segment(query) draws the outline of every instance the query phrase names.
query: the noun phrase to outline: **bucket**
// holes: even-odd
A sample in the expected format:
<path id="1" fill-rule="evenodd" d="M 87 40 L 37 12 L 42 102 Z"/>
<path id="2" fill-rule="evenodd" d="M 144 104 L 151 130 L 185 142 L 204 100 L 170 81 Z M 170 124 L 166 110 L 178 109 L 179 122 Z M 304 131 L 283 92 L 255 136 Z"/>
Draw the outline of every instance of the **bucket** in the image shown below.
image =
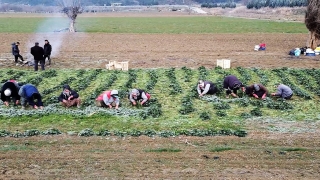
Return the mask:
<path id="1" fill-rule="evenodd" d="M 254 48 L 255 51 L 259 51 L 260 47 L 259 45 L 255 45 Z"/>
<path id="2" fill-rule="evenodd" d="M 298 48 L 296 48 L 296 50 L 294 52 L 295 56 L 298 57 L 300 56 L 301 52 L 302 51 Z"/>
<path id="3" fill-rule="evenodd" d="M 231 60 L 227 59 L 221 59 L 217 60 L 217 66 L 219 66 L 223 68 L 224 69 L 229 69 L 231 66 Z"/>

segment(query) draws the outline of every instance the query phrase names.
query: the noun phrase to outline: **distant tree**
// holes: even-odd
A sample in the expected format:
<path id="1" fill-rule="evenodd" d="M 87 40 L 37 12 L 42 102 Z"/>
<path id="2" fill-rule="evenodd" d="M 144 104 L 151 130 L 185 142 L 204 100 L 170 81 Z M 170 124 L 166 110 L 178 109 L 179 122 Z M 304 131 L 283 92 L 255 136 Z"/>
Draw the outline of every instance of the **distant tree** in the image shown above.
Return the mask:
<path id="1" fill-rule="evenodd" d="M 57 0 L 59 5 L 62 9 L 62 11 L 65 15 L 66 14 L 70 21 L 69 32 L 76 32 L 75 28 L 75 24 L 77 16 L 83 12 L 83 9 L 81 4 L 81 0 Z"/>
<path id="2" fill-rule="evenodd" d="M 305 18 L 305 24 L 308 29 L 310 33 L 310 36 L 308 40 L 307 46 L 313 48 L 311 49 L 315 49 L 317 46 L 317 42 L 320 38 L 320 1 L 318 0 L 308 0 L 308 4 L 306 13 Z"/>

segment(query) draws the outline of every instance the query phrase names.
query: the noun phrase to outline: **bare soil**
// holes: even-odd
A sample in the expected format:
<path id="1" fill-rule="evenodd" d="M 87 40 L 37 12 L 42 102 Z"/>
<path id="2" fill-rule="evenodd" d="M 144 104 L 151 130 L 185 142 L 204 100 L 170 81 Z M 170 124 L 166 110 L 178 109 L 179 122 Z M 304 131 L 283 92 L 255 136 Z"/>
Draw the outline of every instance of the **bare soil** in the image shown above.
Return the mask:
<path id="1" fill-rule="evenodd" d="M 49 39 L 54 49 L 52 57 L 55 63 L 52 67 L 59 68 L 104 68 L 106 63 L 113 60 L 120 61 L 129 61 L 130 68 L 149 68 L 172 67 L 180 67 L 184 66 L 196 68 L 200 66 L 215 67 L 217 59 L 231 59 L 231 66 L 271 68 L 280 67 L 319 68 L 319 57 L 310 57 L 302 56 L 299 58 L 293 58 L 288 55 L 289 50 L 298 47 L 302 47 L 306 45 L 307 34 L 205 34 L 117 34 L 95 33 L 77 33 L 73 34 L 67 33 L 37 34 L 9 34 L 1 33 L 0 38 L 2 42 L 0 45 L 0 62 L 2 67 L 14 67 L 13 56 L 10 54 L 11 48 L 10 44 L 15 41 L 21 41 L 20 48 L 24 57 L 32 59 L 29 53 L 29 49 L 33 46 L 33 42 L 39 41 L 41 45 L 44 39 Z M 266 43 L 267 51 L 254 51 L 254 44 Z M 60 49 L 56 46 L 61 44 Z"/>
<path id="2" fill-rule="evenodd" d="M 0 157 L 1 161 L 0 168 L 0 179 L 7 179 L 194 179 L 198 178 L 207 179 L 318 179 L 320 174 L 320 148 L 319 133 L 292 134 L 264 133 L 252 131 L 246 138 L 233 137 L 187 137 L 183 136 L 173 138 L 127 137 L 123 138 L 111 137 L 92 137 L 88 138 L 64 135 L 43 137 L 35 137 L 18 139 L 10 138 L 2 138 L 0 142 Z M 211 152 L 217 147 L 232 147 L 231 151 Z M 152 152 L 160 149 L 167 150 L 180 150 L 180 152 Z M 303 149 L 291 150 L 287 147 Z"/>

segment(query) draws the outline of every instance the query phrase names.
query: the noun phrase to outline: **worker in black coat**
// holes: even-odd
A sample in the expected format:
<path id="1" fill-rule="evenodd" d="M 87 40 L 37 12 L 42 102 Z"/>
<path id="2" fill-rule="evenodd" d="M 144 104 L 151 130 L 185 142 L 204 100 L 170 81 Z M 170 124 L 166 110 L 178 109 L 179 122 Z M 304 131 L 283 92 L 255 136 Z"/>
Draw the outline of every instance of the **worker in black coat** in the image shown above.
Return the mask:
<path id="1" fill-rule="evenodd" d="M 18 92 L 20 88 L 20 87 L 18 82 L 14 80 L 10 80 L 6 82 L 5 82 L 2 86 L 0 90 L 1 95 L 1 99 L 6 106 L 9 106 L 10 101 L 12 100 L 14 103 L 14 105 L 18 105 L 20 100 L 20 94 L 19 96 Z"/>
<path id="2" fill-rule="evenodd" d="M 230 76 L 226 76 L 223 83 L 223 88 L 226 89 L 226 96 L 228 99 L 230 94 L 234 97 L 238 97 L 237 92 L 240 88 L 244 89 L 245 86 L 242 83 L 237 77 L 233 75 L 228 75 Z"/>
<path id="3" fill-rule="evenodd" d="M 40 69 L 45 70 L 44 67 L 44 49 L 41 47 L 40 47 L 38 42 L 36 42 L 34 47 L 31 48 L 31 53 L 34 57 L 34 67 L 35 71 L 38 71 L 38 64 L 40 61 L 41 67 L 42 68 Z"/>
<path id="4" fill-rule="evenodd" d="M 50 66 L 51 64 L 51 56 L 50 58 L 51 55 L 52 47 L 48 40 L 45 40 L 44 51 L 44 64 L 47 57 L 48 58 L 49 64 Z"/>

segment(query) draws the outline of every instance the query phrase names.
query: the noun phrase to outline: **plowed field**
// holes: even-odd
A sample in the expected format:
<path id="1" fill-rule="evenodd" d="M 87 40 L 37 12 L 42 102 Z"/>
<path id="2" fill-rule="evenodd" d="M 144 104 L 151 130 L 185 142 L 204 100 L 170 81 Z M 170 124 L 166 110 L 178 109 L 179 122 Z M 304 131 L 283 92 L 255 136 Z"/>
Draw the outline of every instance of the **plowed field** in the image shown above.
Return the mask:
<path id="1" fill-rule="evenodd" d="M 320 67 L 318 57 L 310 57 L 302 56 L 299 58 L 291 58 L 288 54 L 289 50 L 293 48 L 305 46 L 308 34 L 117 34 L 95 33 L 78 33 L 74 34 L 64 33 L 40 34 L 7 34 L 1 33 L 0 38 L 3 42 L 0 44 L 1 64 L 2 67 L 11 67 L 15 66 L 11 52 L 11 48 L 10 44 L 15 41 L 21 41 L 20 48 L 24 57 L 30 57 L 29 53 L 29 49 L 33 46 L 33 42 L 38 41 L 43 45 L 43 40 L 48 39 L 52 44 L 54 51 L 52 57 L 55 63 L 53 68 L 104 68 L 106 63 L 111 60 L 122 61 L 129 61 L 130 68 L 149 68 L 172 67 L 180 67 L 184 66 L 196 68 L 200 66 L 211 67 L 215 67 L 217 59 L 231 59 L 231 66 L 254 67 L 270 68 L 281 67 L 316 68 Z M 266 51 L 254 51 L 254 45 L 265 42 L 267 47 Z"/>

